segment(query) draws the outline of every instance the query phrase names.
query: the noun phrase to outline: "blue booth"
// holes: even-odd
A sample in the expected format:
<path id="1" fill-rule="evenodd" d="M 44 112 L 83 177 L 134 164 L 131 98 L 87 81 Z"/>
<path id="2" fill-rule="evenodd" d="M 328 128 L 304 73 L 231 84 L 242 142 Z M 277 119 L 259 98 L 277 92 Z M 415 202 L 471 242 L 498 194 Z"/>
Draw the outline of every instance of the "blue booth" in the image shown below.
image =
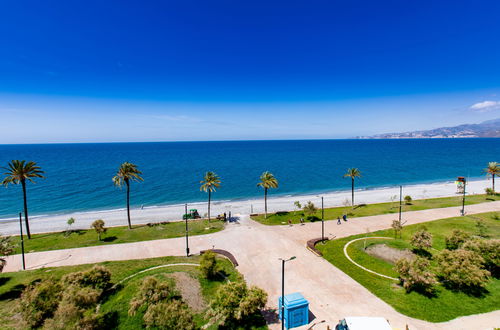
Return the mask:
<path id="1" fill-rule="evenodd" d="M 309 323 L 309 307 L 309 302 L 299 293 L 293 293 L 284 296 L 284 324 L 287 329 L 301 326 Z M 281 295 L 278 301 L 279 315 L 280 321 L 282 312 L 281 305 Z"/>

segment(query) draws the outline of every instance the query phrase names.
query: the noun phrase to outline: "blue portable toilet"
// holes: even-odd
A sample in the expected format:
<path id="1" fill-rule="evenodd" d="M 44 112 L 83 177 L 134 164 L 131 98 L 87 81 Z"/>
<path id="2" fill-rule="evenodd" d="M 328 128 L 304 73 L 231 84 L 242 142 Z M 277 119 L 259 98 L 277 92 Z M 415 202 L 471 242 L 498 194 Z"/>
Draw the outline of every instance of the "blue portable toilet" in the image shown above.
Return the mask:
<path id="1" fill-rule="evenodd" d="M 309 309 L 309 303 L 299 292 L 290 294 L 284 296 L 284 322 L 287 329 L 301 326 L 309 323 L 308 315 Z M 278 301 L 279 317 L 281 321 L 281 307 L 281 295 Z"/>

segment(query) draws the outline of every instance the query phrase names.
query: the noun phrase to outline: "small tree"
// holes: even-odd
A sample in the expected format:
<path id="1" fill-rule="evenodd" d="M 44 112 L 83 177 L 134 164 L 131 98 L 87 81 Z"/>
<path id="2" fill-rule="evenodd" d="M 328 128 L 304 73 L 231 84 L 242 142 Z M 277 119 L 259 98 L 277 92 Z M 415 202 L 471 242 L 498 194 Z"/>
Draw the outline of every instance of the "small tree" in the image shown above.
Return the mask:
<path id="1" fill-rule="evenodd" d="M 65 234 L 67 235 L 65 236 L 69 236 L 71 233 L 72 232 L 71 227 L 75 222 L 75 219 L 72 217 L 67 220 L 68 227 L 67 230 Z"/>
<path id="2" fill-rule="evenodd" d="M 445 239 L 446 249 L 451 250 L 455 250 L 461 247 L 466 241 L 470 239 L 470 235 L 467 233 L 459 229 L 455 229 L 450 236 L 446 237 Z"/>
<path id="3" fill-rule="evenodd" d="M 410 195 L 406 195 L 404 198 L 405 202 L 405 205 L 411 205 L 412 201 L 412 197 Z"/>
<path id="4" fill-rule="evenodd" d="M 391 203 L 391 209 L 394 208 L 394 204 L 396 199 L 397 199 L 397 195 L 394 195 L 390 197 Z"/>
<path id="5" fill-rule="evenodd" d="M 309 216 L 307 217 L 310 218 L 315 214 L 318 209 L 316 207 L 311 201 L 308 201 L 306 205 L 304 205 L 303 209 L 305 214 Z"/>
<path id="6" fill-rule="evenodd" d="M 144 306 L 150 306 L 161 302 L 170 300 L 172 298 L 177 294 L 174 289 L 170 282 L 164 281 L 160 282 L 155 278 L 151 276 L 147 276 L 142 282 L 141 286 L 139 290 L 134 297 L 130 302 L 130 307 L 128 313 L 130 316 L 135 315 L 138 309 Z"/>
<path id="7" fill-rule="evenodd" d="M 213 278 L 214 278 L 218 271 L 218 267 L 215 253 L 209 250 L 209 251 L 204 252 L 201 258 L 200 263 L 200 270 L 204 277 L 208 279 Z"/>
<path id="8" fill-rule="evenodd" d="M 492 188 L 485 188 L 485 193 L 490 196 L 495 195 L 495 193 Z"/>
<path id="9" fill-rule="evenodd" d="M 394 236 L 395 238 L 399 237 L 401 238 L 402 231 L 403 227 L 402 223 L 398 220 L 393 220 L 391 227 L 393 228 L 394 232 Z"/>
<path id="10" fill-rule="evenodd" d="M 480 255 L 484 260 L 484 264 L 486 268 L 490 271 L 493 276 L 498 277 L 500 274 L 500 239 L 474 239 L 468 241 L 463 244 L 463 249 L 474 252 Z"/>
<path id="11" fill-rule="evenodd" d="M 210 316 L 213 323 L 217 323 L 228 327 L 232 324 L 256 313 L 262 308 L 264 307 L 267 301 L 267 293 L 261 289 L 256 287 L 251 287 L 249 291 L 244 281 L 239 281 L 237 282 L 230 282 L 220 286 L 210 304 L 210 308 L 207 314 Z"/>
<path id="12" fill-rule="evenodd" d="M 105 223 L 103 220 L 99 219 L 97 220 L 96 220 L 92 223 L 91 228 L 93 228 L 96 232 L 98 235 L 98 239 L 100 242 L 101 238 L 101 234 L 102 234 L 106 233 L 107 229 L 106 227 L 105 229 Z"/>
<path id="13" fill-rule="evenodd" d="M 299 202 L 301 201 L 295 201 L 294 204 L 295 209 L 296 207 L 295 214 L 296 212 L 296 211 L 301 209 L 302 207 L 301 203 Z"/>
<path id="14" fill-rule="evenodd" d="M 410 242 L 413 247 L 419 250 L 425 250 L 431 247 L 432 247 L 432 234 L 430 234 L 427 230 L 423 229 L 414 233 L 412 237 Z"/>
<path id="15" fill-rule="evenodd" d="M 482 268 L 484 260 L 480 255 L 472 251 L 461 249 L 451 251 L 445 249 L 438 257 L 438 262 L 440 270 L 440 273 L 444 280 L 444 283 L 449 286 L 461 289 L 480 288 L 484 288 L 489 279 L 490 272 Z"/>
<path id="16" fill-rule="evenodd" d="M 186 304 L 179 300 L 173 300 L 171 301 L 163 301 L 149 306 L 146 311 L 143 318 L 147 328 L 170 329 L 183 329 L 187 330 L 196 329 L 196 325 L 193 318 L 193 314 Z"/>
<path id="17" fill-rule="evenodd" d="M 0 239 L 0 256 L 7 256 L 13 253 L 14 251 L 14 246 L 10 237 L 5 237 L 1 236 Z M 6 262 L 5 258 L 0 258 L 0 272 L 2 272 L 2 271 L 5 266 Z"/>
<path id="18" fill-rule="evenodd" d="M 408 293 L 413 290 L 426 293 L 428 294 L 433 293 L 435 284 L 437 284 L 436 276 L 431 272 L 429 270 L 430 264 L 427 259 L 421 257 L 417 257 L 411 261 L 406 258 L 399 259 L 396 263 L 395 269 L 399 274 L 400 281 Z"/>

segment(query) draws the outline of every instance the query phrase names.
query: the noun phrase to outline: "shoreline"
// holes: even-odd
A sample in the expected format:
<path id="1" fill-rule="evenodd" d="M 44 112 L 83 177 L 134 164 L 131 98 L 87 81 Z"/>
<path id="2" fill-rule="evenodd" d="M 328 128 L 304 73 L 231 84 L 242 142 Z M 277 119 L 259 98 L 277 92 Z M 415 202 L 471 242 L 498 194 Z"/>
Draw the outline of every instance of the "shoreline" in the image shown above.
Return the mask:
<path id="1" fill-rule="evenodd" d="M 67 230 L 67 219 L 71 217 L 76 218 L 71 230 L 88 229 L 93 221 L 97 219 L 103 219 L 108 227 L 126 225 L 126 208 L 119 209 L 86 211 L 82 212 L 72 212 L 49 215 L 30 216 L 30 228 L 32 233 L 40 233 Z M 338 206 L 342 206 L 346 199 L 350 201 L 351 195 L 351 190 L 344 190 L 306 194 L 278 196 L 272 197 L 272 191 L 268 197 L 268 212 L 274 212 L 294 209 L 293 203 L 298 200 L 302 205 L 310 200 L 318 206 L 321 202 L 320 199 L 323 195 L 325 208 Z M 151 222 L 174 221 L 179 221 L 184 213 L 184 204 L 173 204 L 175 205 L 151 206 L 143 208 L 131 208 L 131 218 L 132 224 L 143 224 Z M 458 196 L 456 192 L 456 186 L 454 182 L 448 181 L 446 182 L 422 183 L 403 186 L 403 195 L 409 195 L 414 199 L 419 199 Z M 264 203 L 262 197 L 242 200 L 216 200 L 211 203 L 211 217 L 224 213 L 241 214 L 264 213 Z M 399 186 L 393 187 L 377 187 L 355 190 L 355 204 L 371 204 L 391 201 L 391 197 L 395 195 L 399 198 Z M 471 180 L 467 186 L 467 195 L 484 194 L 484 189 L 491 186 L 491 181 L 487 179 Z M 0 219 L 0 235 L 19 235 L 19 228 L 17 219 Z M 196 208 L 203 217 L 207 211 L 207 202 L 188 203 L 188 209 Z"/>

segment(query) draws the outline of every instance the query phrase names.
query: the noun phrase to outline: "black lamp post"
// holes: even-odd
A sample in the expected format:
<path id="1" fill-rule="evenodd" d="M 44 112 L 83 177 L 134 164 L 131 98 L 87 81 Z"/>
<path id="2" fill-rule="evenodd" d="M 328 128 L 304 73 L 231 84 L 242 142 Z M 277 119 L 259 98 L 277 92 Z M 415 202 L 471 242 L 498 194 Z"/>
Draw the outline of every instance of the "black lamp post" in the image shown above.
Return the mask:
<path id="1" fill-rule="evenodd" d="M 462 206 L 461 215 L 464 216 L 465 216 L 465 204 L 466 188 L 466 180 L 464 177 L 463 182 L 463 193 Z"/>
<path id="2" fill-rule="evenodd" d="M 400 195 L 399 212 L 399 222 L 401 226 L 402 216 L 402 187 L 400 184 Z"/>
<path id="3" fill-rule="evenodd" d="M 282 330 L 284 330 L 284 278 L 285 262 L 293 260 L 297 257 L 293 256 L 291 258 L 287 259 L 278 259 L 282 261 L 282 287 L 281 304 L 280 309 L 281 307 L 281 326 Z"/>
<path id="4" fill-rule="evenodd" d="M 189 257 L 189 250 L 188 233 L 188 217 L 187 208 L 187 204 L 185 204 L 185 223 L 186 241 L 186 256 Z"/>
<path id="5" fill-rule="evenodd" d="M 22 215 L 20 211 L 19 215 L 20 231 L 21 246 L 22 258 L 22 262 L 23 270 L 25 270 L 25 260 L 24 247 L 24 243 L 22 227 Z"/>

